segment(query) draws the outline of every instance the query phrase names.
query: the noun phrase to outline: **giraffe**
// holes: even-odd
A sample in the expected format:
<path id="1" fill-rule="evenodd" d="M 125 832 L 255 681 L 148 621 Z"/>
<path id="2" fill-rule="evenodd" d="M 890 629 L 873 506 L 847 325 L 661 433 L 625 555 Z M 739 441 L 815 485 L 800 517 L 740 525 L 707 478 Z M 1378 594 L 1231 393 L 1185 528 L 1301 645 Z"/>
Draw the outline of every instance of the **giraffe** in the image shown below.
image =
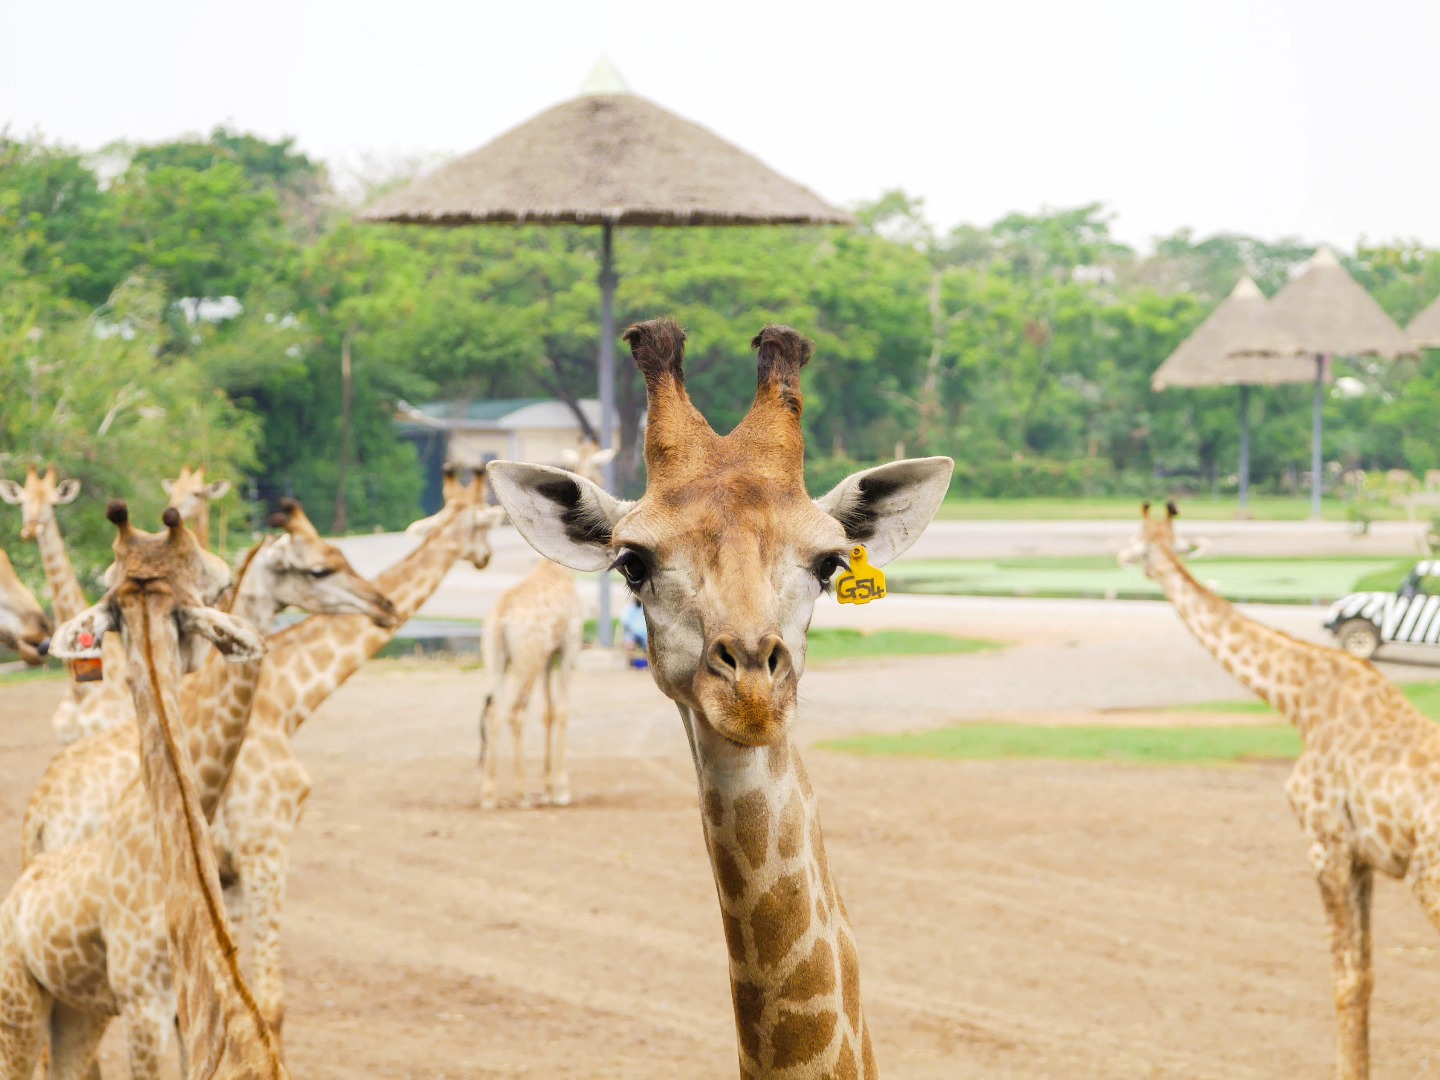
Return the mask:
<path id="1" fill-rule="evenodd" d="M 92 1047 L 114 1015 L 124 1015 L 128 1028 L 131 1076 L 136 1080 L 156 1076 L 175 1011 L 163 916 L 163 884 L 157 876 L 154 817 L 133 777 L 99 830 L 72 845 L 47 852 L 30 861 L 0 910 L 0 987 L 31 980 L 45 988 L 61 1011 L 50 1015 L 51 1048 L 56 1061 L 83 1065 L 84 1047 Z M 388 628 L 397 623 L 394 607 L 371 583 L 357 576 L 334 548 L 320 540 L 298 504 L 291 503 L 273 520 L 286 534 L 263 542 L 247 557 L 233 596 L 236 616 L 248 624 L 268 625 L 278 610 L 290 604 L 323 612 L 352 614 Z M 264 665 L 257 655 L 231 667 L 212 651 L 198 679 L 185 682 L 178 699 L 199 805 L 208 820 L 226 789 L 246 734 Z M 203 550 L 193 538 L 189 542 L 224 569 L 223 561 Z M 145 745 L 127 725 L 132 749 Z M 43 1017 L 29 1016 L 26 1021 L 43 1023 Z M 178 510 L 166 511 L 179 523 Z M 91 612 L 112 609 L 103 603 Z"/>
<path id="2" fill-rule="evenodd" d="M 1336 1076 L 1344 1080 L 1364 1080 L 1369 1074 L 1369 1004 L 1373 981 L 1370 923 L 1374 871 L 1407 881 L 1433 924 L 1440 930 L 1440 728 L 1425 718 L 1371 663 L 1334 648 L 1304 642 L 1247 618 L 1193 577 L 1178 556 L 1173 520 L 1179 513 L 1171 502 L 1163 519 L 1143 506 L 1140 537 L 1119 556 L 1122 564 L 1138 564 L 1159 585 L 1187 628 L 1232 676 L 1288 718 L 1305 746 L 1285 786 L 1288 799 L 1310 844 L 1309 855 L 1330 930 L 1333 990 L 1339 1030 Z"/>
<path id="3" fill-rule="evenodd" d="M 242 913 L 248 932 L 248 967 L 258 1003 L 277 1034 L 283 1023 L 284 1001 L 280 954 L 280 922 L 288 864 L 288 847 L 310 789 L 309 777 L 289 742 L 304 720 L 394 635 L 394 629 L 379 628 L 357 616 L 328 616 L 306 620 L 271 637 L 251 711 L 250 726 L 216 815 L 215 830 L 228 897 Z M 108 732 L 62 751 L 52 763 L 25 812 L 25 835 L 42 839 L 35 849 L 60 852 L 84 839 L 107 821 L 138 772 L 134 741 Z M 460 557 L 483 570 L 490 560 L 489 530 L 504 516 L 500 508 L 485 508 L 483 474 L 464 485 L 451 469 L 447 478 L 448 501 L 420 546 L 380 575 L 375 583 L 391 600 L 402 624 L 422 606 Z"/>
<path id="4" fill-rule="evenodd" d="M 94 638 L 115 629 L 127 647 L 129 681 L 140 732 L 143 785 L 154 825 L 165 932 L 174 979 L 186 1080 L 205 1078 L 232 1080 L 281 1080 L 289 1076 L 276 1043 L 239 971 L 233 934 L 224 911 L 214 850 L 180 719 L 181 638 L 202 635 L 231 663 L 257 664 L 264 653 L 263 636 L 246 621 L 200 605 L 191 583 L 204 576 L 203 549 L 173 506 L 164 512 L 165 532 L 151 536 L 133 528 L 124 503 L 112 501 L 107 516 L 117 527 L 118 578 L 100 604 L 60 628 L 57 651 L 73 658 L 93 651 Z"/>
<path id="5" fill-rule="evenodd" d="M 67 621 L 89 606 L 67 553 L 55 516 L 55 507 L 73 502 L 78 497 L 82 484 L 73 478 L 60 481 L 52 465 L 43 474 L 31 464 L 23 484 L 0 478 L 0 500 L 22 507 L 21 539 L 38 543 L 55 621 Z M 104 729 L 104 717 L 113 711 L 116 702 L 124 700 L 124 650 L 117 640 L 105 647 L 105 668 L 112 678 L 105 682 L 70 682 L 52 723 L 62 743 L 69 743 Z"/>
<path id="6" fill-rule="evenodd" d="M 16 651 L 24 663 L 32 667 L 42 665 L 48 652 L 51 626 L 39 604 L 18 576 L 6 552 L 0 548 L 0 646 Z"/>
<path id="7" fill-rule="evenodd" d="M 566 806 L 570 803 L 569 781 L 564 758 L 571 674 L 582 644 L 583 606 L 570 570 L 544 558 L 520 582 L 505 592 L 487 614 L 482 631 L 482 660 L 491 685 L 480 714 L 480 766 L 483 772 L 481 808 L 495 808 L 498 746 L 491 746 L 490 726 L 496 717 L 509 723 L 515 749 L 515 783 L 523 805 L 530 803 L 524 784 L 521 736 L 530 697 L 537 682 L 544 680 L 545 777 L 542 804 Z"/>
<path id="8" fill-rule="evenodd" d="M 817 804 L 792 732 L 813 604 L 861 543 L 875 565 L 885 565 L 918 538 L 946 492 L 954 463 L 946 457 L 900 461 L 852 475 L 814 502 L 804 491 L 800 372 L 813 346 L 790 327 L 766 326 L 751 344 L 758 350 L 758 389 L 747 416 L 728 436 L 717 436 L 686 395 L 683 371 L 684 331 L 664 318 L 633 326 L 624 334 L 646 384 L 648 417 L 644 449 L 648 486 L 638 503 L 619 502 L 585 478 L 543 466 L 495 461 L 488 470 L 497 496 L 519 531 L 543 556 L 578 570 L 618 569 L 645 609 L 650 669 L 659 688 L 677 704 L 696 768 L 702 829 L 720 903 L 742 1077 L 875 1077 L 877 1070 L 861 1003 L 856 942 L 827 861 Z"/>
<path id="9" fill-rule="evenodd" d="M 612 461 L 618 452 L 617 446 L 601 449 L 595 441 L 588 437 L 582 437 L 575 449 L 567 448 L 561 451 L 560 464 L 566 469 L 585 477 L 598 486 L 605 486 L 604 467 Z"/>
<path id="10" fill-rule="evenodd" d="M 210 549 L 210 538 L 209 505 L 211 500 L 219 499 L 229 492 L 232 486 L 230 481 L 223 480 L 206 483 L 204 478 L 205 468 L 201 466 L 193 470 L 186 464 L 176 479 L 161 479 L 161 486 L 169 498 L 168 506 L 177 508 L 204 548 Z"/>

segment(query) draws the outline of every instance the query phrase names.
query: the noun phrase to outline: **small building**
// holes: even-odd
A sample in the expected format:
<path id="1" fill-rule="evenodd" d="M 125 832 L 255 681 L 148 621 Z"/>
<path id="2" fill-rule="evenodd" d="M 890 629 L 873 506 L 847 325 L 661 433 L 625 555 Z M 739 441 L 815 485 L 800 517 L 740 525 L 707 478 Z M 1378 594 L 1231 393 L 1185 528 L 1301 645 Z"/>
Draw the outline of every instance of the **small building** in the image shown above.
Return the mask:
<path id="1" fill-rule="evenodd" d="M 575 413 L 562 400 L 547 398 L 519 398 L 462 402 L 446 401 L 417 405 L 399 402 L 396 417 L 400 435 L 415 444 L 425 480 L 424 511 L 433 514 L 441 504 L 441 478 L 446 461 L 472 468 L 499 459 L 559 465 L 566 451 L 574 451 L 585 433 Z M 594 431 L 601 425 L 598 400 L 582 399 L 578 405 Z"/>

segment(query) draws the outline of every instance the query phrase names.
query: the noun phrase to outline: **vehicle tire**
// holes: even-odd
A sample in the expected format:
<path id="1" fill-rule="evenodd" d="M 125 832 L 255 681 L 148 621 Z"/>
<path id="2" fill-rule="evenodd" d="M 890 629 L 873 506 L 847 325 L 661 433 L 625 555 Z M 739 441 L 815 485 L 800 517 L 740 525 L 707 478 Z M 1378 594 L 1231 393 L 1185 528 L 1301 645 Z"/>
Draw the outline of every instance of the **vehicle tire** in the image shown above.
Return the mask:
<path id="1" fill-rule="evenodd" d="M 1380 635 L 1375 625 L 1367 619 L 1351 619 L 1340 626 L 1337 632 L 1339 646 L 1350 655 L 1360 659 L 1368 659 L 1374 655 L 1380 644 Z"/>

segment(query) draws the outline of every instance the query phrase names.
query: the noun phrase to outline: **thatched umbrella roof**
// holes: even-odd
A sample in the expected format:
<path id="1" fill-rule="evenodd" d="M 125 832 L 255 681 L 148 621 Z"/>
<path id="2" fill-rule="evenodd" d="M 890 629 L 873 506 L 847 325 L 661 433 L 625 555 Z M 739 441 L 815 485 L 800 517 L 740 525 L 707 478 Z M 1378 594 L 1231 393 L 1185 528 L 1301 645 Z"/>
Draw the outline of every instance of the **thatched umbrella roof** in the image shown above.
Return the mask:
<path id="1" fill-rule="evenodd" d="M 1243 275 L 1231 293 L 1167 359 L 1152 376 L 1152 388 L 1158 392 L 1174 387 L 1184 388 L 1247 385 L 1273 385 L 1311 381 L 1314 377 L 1314 362 L 1300 354 L 1299 343 L 1271 330 L 1266 321 L 1267 300 L 1252 278 Z M 1261 349 L 1270 354 L 1232 358 L 1232 353 L 1241 348 Z"/>
<path id="2" fill-rule="evenodd" d="M 1410 322 L 1405 332 L 1416 348 L 1440 348 L 1440 297 L 1438 297 Z"/>
<path id="3" fill-rule="evenodd" d="M 443 225 L 478 223 L 610 224 L 620 226 L 688 226 L 852 223 L 854 219 L 723 139 L 641 97 L 626 93 L 598 93 L 579 96 L 552 108 L 405 187 L 384 196 L 358 215 L 361 220 Z"/>
<path id="4" fill-rule="evenodd" d="M 1304 352 L 1314 355 L 1373 356 L 1389 359 L 1416 353 L 1415 346 L 1371 296 L 1346 271 L 1329 247 L 1321 247 L 1298 276 L 1291 280 L 1269 301 L 1265 331 L 1258 342 L 1263 350 L 1297 340 Z M 1239 354 L 1250 354 L 1251 345 L 1235 350 Z"/>

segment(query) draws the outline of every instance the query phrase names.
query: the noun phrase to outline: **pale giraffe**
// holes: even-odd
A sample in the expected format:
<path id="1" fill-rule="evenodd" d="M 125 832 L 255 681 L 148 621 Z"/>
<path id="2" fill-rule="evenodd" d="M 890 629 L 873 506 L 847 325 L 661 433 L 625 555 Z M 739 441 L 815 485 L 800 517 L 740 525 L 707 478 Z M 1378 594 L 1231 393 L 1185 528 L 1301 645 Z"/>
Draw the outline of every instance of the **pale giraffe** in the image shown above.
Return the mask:
<path id="1" fill-rule="evenodd" d="M 112 1017 L 123 1014 L 128 1027 L 131 1080 L 156 1077 L 175 1013 L 152 816 L 132 771 L 129 784 L 97 832 L 69 846 L 42 854 L 29 863 L 0 909 L 0 988 L 30 980 L 42 986 L 57 1004 L 48 1023 L 56 1070 L 63 1062 L 79 1071 Z M 390 627 L 398 621 L 392 605 L 370 582 L 358 577 L 335 548 L 321 541 L 297 504 L 291 504 L 275 519 L 287 535 L 266 540 L 248 556 L 235 590 L 234 612 L 248 624 L 269 625 L 277 611 L 290 604 L 323 612 L 351 614 Z M 257 657 L 231 667 L 212 651 L 199 679 L 187 681 L 180 691 L 180 707 L 200 805 L 208 819 L 230 781 L 252 712 L 264 663 Z M 139 749 L 134 726 L 125 726 L 133 753 Z M 44 1015 L 28 1015 L 23 1019 L 44 1025 Z"/>
<path id="2" fill-rule="evenodd" d="M 0 548 L 0 646 L 17 652 L 24 663 L 32 667 L 42 665 L 48 652 L 51 626 L 39 604 L 18 576 L 6 552 Z"/>
<path id="3" fill-rule="evenodd" d="M 1408 882 L 1433 924 L 1440 930 L 1440 730 L 1370 663 L 1333 648 L 1304 642 L 1241 615 L 1231 604 L 1197 582 L 1177 556 L 1173 519 L 1178 513 L 1171 502 L 1164 517 L 1152 516 L 1144 505 L 1140 538 L 1120 556 L 1122 563 L 1137 563 L 1160 585 L 1185 625 L 1230 674 L 1284 715 L 1301 735 L 1304 748 L 1286 784 L 1288 798 L 1310 843 L 1309 854 L 1330 928 L 1334 994 L 1339 1026 L 1337 1076 L 1344 1080 L 1362 1080 L 1369 1075 L 1369 1004 L 1373 981 L 1370 921 L 1374 870 Z"/>
<path id="4" fill-rule="evenodd" d="M 201 466 L 193 470 L 186 464 L 176 479 L 161 479 L 162 488 L 169 497 L 168 505 L 179 510 L 183 518 L 192 530 L 203 547 L 210 550 L 210 501 L 221 498 L 231 490 L 231 483 L 227 480 L 206 482 L 204 477 L 205 467 Z"/>
<path id="5" fill-rule="evenodd" d="M 214 848 L 180 717 L 181 639 L 200 634 L 232 663 L 257 664 L 265 651 L 261 633 L 244 620 L 201 605 L 195 593 L 196 580 L 204 578 L 203 550 L 174 507 L 164 511 L 165 532 L 152 536 L 133 529 L 123 503 L 112 503 L 108 515 L 117 528 L 117 572 L 111 588 L 100 604 L 63 626 L 57 635 L 57 654 L 72 657 L 98 653 L 94 639 L 115 630 L 127 647 L 129 681 L 139 728 L 143 784 L 154 828 L 164 925 L 175 988 L 185 1080 L 282 1080 L 289 1077 L 277 1044 L 240 973 L 233 933 L 225 915 Z"/>
<path id="6" fill-rule="evenodd" d="M 42 474 L 31 464 L 23 484 L 0 478 L 0 500 L 22 508 L 21 540 L 37 542 L 50 595 L 54 620 L 58 623 L 74 617 L 88 605 L 71 562 L 55 516 L 55 507 L 73 502 L 79 495 L 81 482 L 73 478 L 60 481 L 52 465 Z M 110 680 L 99 682 L 68 682 L 64 696 L 51 722 L 62 742 L 69 743 L 105 729 L 107 716 L 128 696 L 125 690 L 125 656 L 123 647 L 117 639 L 106 646 L 104 660 Z"/>
<path id="7" fill-rule="evenodd" d="M 482 657 L 490 687 L 480 715 L 480 765 L 482 772 L 481 808 L 497 806 L 498 739 L 490 732 L 496 720 L 509 725 L 515 752 L 515 785 L 523 806 L 530 802 L 523 775 L 522 731 L 534 687 L 543 682 L 543 722 L 545 742 L 544 789 L 540 803 L 565 807 L 571 802 L 565 755 L 571 675 L 582 644 L 584 609 L 570 570 L 544 558 L 525 578 L 504 593 L 486 614 L 482 632 Z"/>
<path id="8" fill-rule="evenodd" d="M 576 448 L 562 450 L 560 460 L 561 466 L 582 476 L 599 486 L 605 487 L 604 467 L 614 459 L 618 451 L 617 445 L 602 449 L 593 439 L 582 437 Z"/>
<path id="9" fill-rule="evenodd" d="M 394 629 L 375 628 L 368 620 L 351 616 L 329 616 L 308 619 L 272 637 L 251 712 L 250 727 L 216 817 L 216 836 L 229 897 L 242 912 L 248 931 L 247 965 L 261 1010 L 278 1033 L 283 1022 L 284 1002 L 280 947 L 280 923 L 288 865 L 288 847 L 310 789 L 309 777 L 289 741 L 304 720 L 394 635 Z M 36 840 L 36 850 L 61 850 L 82 840 L 107 820 L 138 772 L 134 740 L 106 732 L 58 754 L 26 808 L 25 836 Z M 483 570 L 491 558 L 489 531 L 503 516 L 503 510 L 484 507 L 483 476 L 461 485 L 450 476 L 449 500 L 421 545 L 375 580 L 378 587 L 391 599 L 402 623 L 420 609 L 459 558 Z"/>
<path id="10" fill-rule="evenodd" d="M 927 525 L 946 492 L 953 464 L 947 457 L 903 461 L 854 474 L 821 499 L 811 501 L 804 488 L 800 371 L 810 356 L 811 343 L 787 327 L 766 327 L 756 338 L 759 386 L 750 411 L 733 433 L 717 436 L 687 398 L 682 367 L 684 332 L 667 319 L 633 326 L 624 335 L 647 385 L 646 491 L 639 503 L 621 503 L 584 478 L 541 466 L 499 461 L 488 469 L 497 495 L 522 535 L 544 556 L 579 570 L 619 569 L 645 608 L 652 676 L 679 709 L 698 775 L 702 825 L 716 883 L 727 950 L 742 1077 L 874 1077 L 877 1071 L 861 1003 L 856 943 L 827 861 L 816 802 L 792 733 L 813 605 L 860 543 L 873 564 L 884 565 L 907 548 Z"/>

